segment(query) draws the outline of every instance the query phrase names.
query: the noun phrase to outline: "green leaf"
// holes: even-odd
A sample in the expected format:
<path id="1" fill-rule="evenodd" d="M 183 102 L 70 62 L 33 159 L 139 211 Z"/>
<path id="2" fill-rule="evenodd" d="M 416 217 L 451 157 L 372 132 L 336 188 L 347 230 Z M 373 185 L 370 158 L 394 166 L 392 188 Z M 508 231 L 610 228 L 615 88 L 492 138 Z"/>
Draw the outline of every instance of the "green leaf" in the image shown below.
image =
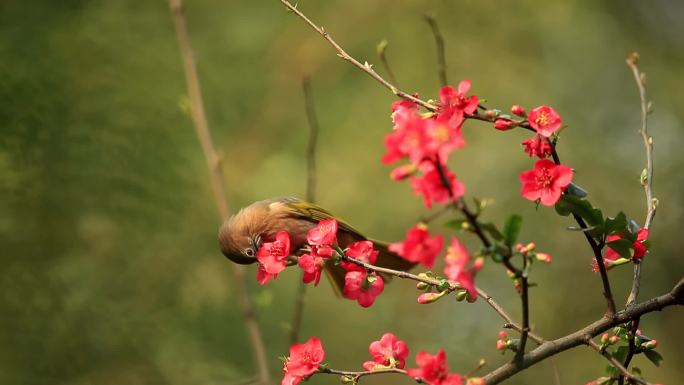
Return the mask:
<path id="1" fill-rule="evenodd" d="M 613 218 L 607 218 L 605 222 L 605 228 L 604 226 L 605 234 L 608 235 L 616 232 L 627 231 L 628 222 L 626 216 L 624 212 L 620 212 Z"/>
<path id="2" fill-rule="evenodd" d="M 659 366 L 662 361 L 663 361 L 663 357 L 657 352 L 653 350 L 648 350 L 643 352 L 646 357 L 656 366 Z"/>
<path id="3" fill-rule="evenodd" d="M 621 362 L 623 362 L 626 357 L 629 350 L 628 346 L 620 346 L 616 351 L 612 353 L 612 356 L 617 360 Z"/>
<path id="4" fill-rule="evenodd" d="M 463 218 L 459 218 L 461 219 L 454 219 L 449 221 L 444 224 L 444 227 L 452 229 L 459 231 L 463 230 L 463 223 L 467 223 L 467 219 Z"/>
<path id="5" fill-rule="evenodd" d="M 637 367 L 632 367 L 632 371 L 634 374 L 641 375 L 642 373 L 641 369 Z"/>
<path id="6" fill-rule="evenodd" d="M 486 232 L 493 238 L 498 241 L 499 241 L 503 240 L 503 236 L 501 233 L 493 223 L 489 222 L 487 223 L 480 223 L 480 228 Z"/>
<path id="7" fill-rule="evenodd" d="M 618 239 L 607 243 L 607 246 L 616 252 L 622 257 L 628 259 L 632 258 L 632 251 L 633 243 L 626 239 Z"/>
<path id="8" fill-rule="evenodd" d="M 572 213 L 581 217 L 592 226 L 597 226 L 602 225 L 604 221 L 602 212 L 598 209 L 594 208 L 589 201 L 569 194 L 564 194 L 556 204 L 555 207 L 557 213 L 562 216 L 566 216 Z"/>
<path id="9" fill-rule="evenodd" d="M 579 186 L 574 183 L 571 183 L 567 186 L 566 193 L 581 198 L 586 198 L 584 197 L 588 196 L 588 192 Z"/>
<path id="10" fill-rule="evenodd" d="M 618 369 L 611 365 L 607 365 L 605 368 L 605 372 L 608 376 L 613 377 L 619 375 L 620 373 L 618 370 Z"/>
<path id="11" fill-rule="evenodd" d="M 517 239 L 521 229 L 522 223 L 522 217 L 516 214 L 512 214 L 506 221 L 504 225 L 503 232 L 503 238 L 504 242 L 507 246 L 512 247 L 515 243 Z"/>

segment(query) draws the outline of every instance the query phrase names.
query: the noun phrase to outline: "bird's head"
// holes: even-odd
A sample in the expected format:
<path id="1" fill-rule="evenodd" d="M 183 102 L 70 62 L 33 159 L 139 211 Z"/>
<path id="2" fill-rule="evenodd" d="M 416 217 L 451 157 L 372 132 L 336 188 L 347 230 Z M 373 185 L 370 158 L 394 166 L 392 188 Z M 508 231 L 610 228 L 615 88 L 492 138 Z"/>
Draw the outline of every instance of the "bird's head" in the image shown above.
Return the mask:
<path id="1" fill-rule="evenodd" d="M 262 243 L 262 236 L 256 227 L 254 220 L 244 210 L 239 212 L 224 222 L 219 231 L 219 241 L 222 252 L 227 258 L 236 263 L 245 265 L 257 262 L 257 253 Z"/>

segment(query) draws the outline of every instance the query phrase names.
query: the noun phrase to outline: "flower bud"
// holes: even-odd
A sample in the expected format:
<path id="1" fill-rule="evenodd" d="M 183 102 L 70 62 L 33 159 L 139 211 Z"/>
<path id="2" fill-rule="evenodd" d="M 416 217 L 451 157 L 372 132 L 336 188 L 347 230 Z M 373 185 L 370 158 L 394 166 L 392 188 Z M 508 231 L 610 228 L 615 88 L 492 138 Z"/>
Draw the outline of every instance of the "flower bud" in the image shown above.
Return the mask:
<path id="1" fill-rule="evenodd" d="M 519 252 L 523 253 L 523 251 L 525 248 L 521 243 L 517 243 L 515 246 L 516 250 Z"/>
<path id="2" fill-rule="evenodd" d="M 525 247 L 526 248 L 528 252 L 534 250 L 536 248 L 536 244 L 533 242 L 528 243 Z"/>
<path id="3" fill-rule="evenodd" d="M 524 108 L 522 106 L 518 105 L 513 105 L 511 108 L 511 112 L 515 115 L 522 117 L 524 117 L 526 116 L 526 112 Z"/>
<path id="4" fill-rule="evenodd" d="M 429 286 L 430 285 L 424 282 L 418 282 L 416 285 L 416 289 L 419 290 L 424 290 L 428 288 Z"/>
<path id="5" fill-rule="evenodd" d="M 467 292 L 466 290 L 461 290 L 463 291 L 459 291 L 456 293 L 456 297 L 457 301 L 461 302 L 461 300 L 462 302 L 465 298 L 466 300 Z"/>
<path id="6" fill-rule="evenodd" d="M 474 260 L 472 267 L 474 270 L 475 271 L 479 271 L 483 268 L 485 261 L 484 257 L 479 257 Z"/>
<path id="7" fill-rule="evenodd" d="M 515 127 L 516 123 L 510 120 L 506 119 L 496 119 L 494 123 L 494 127 L 498 130 L 504 131 L 509 130 Z"/>
<path id="8" fill-rule="evenodd" d="M 446 290 L 442 292 L 438 293 L 424 293 L 420 295 L 417 299 L 417 302 L 421 304 L 427 304 L 432 303 L 436 301 L 446 294 Z"/>
<path id="9" fill-rule="evenodd" d="M 507 334 L 504 330 L 500 330 L 502 331 L 499 331 L 498 336 L 502 339 L 503 339 L 507 338 Z"/>
<path id="10" fill-rule="evenodd" d="M 551 263 L 552 259 L 551 255 L 546 253 L 536 253 L 536 258 L 537 260 L 547 264 Z"/>
<path id="11" fill-rule="evenodd" d="M 609 342 L 612 344 L 617 343 L 619 340 L 620 339 L 619 336 L 614 335 L 610 337 Z"/>
<path id="12" fill-rule="evenodd" d="M 657 340 L 654 339 L 641 344 L 641 348 L 645 350 L 649 350 L 653 349 L 657 347 Z"/>
<path id="13" fill-rule="evenodd" d="M 600 340 L 602 344 L 604 344 L 608 343 L 610 337 L 608 333 L 604 333 L 603 335 L 602 333 Z"/>
<path id="14" fill-rule="evenodd" d="M 499 111 L 495 110 L 486 110 L 485 112 L 485 116 L 489 118 L 493 118 L 499 115 Z"/>
<path id="15" fill-rule="evenodd" d="M 398 167 L 392 170 L 390 174 L 390 178 L 395 181 L 403 180 L 413 175 L 417 170 L 416 166 L 410 163 Z"/>
<path id="16" fill-rule="evenodd" d="M 497 340 L 496 343 L 496 349 L 499 350 L 504 350 L 507 346 L 507 345 L 506 341 L 502 340 Z"/>
<path id="17" fill-rule="evenodd" d="M 466 385 L 485 385 L 486 383 L 484 379 L 480 377 L 470 377 L 472 378 L 468 378 L 467 381 Z"/>
<path id="18" fill-rule="evenodd" d="M 344 384 L 348 384 L 353 383 L 355 382 L 354 377 L 349 375 L 344 375 L 340 377 L 340 381 Z"/>

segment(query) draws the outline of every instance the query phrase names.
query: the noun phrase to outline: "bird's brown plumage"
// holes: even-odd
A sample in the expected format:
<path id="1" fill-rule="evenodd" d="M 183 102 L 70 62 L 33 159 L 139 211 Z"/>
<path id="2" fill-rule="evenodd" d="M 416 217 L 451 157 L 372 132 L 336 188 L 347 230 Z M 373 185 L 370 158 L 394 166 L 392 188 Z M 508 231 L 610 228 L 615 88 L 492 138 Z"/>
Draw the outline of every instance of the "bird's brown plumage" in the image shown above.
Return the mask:
<path id="1" fill-rule="evenodd" d="M 338 231 L 337 238 L 339 246 L 344 248 L 354 242 L 369 239 L 350 225 L 319 206 L 294 198 L 285 197 L 283 198 L 273 198 L 256 202 L 244 208 L 223 223 L 219 231 L 219 241 L 221 249 L 225 256 L 236 263 L 249 264 L 256 262 L 256 253 L 261 243 L 274 241 L 276 232 L 283 230 L 289 232 L 292 253 L 296 255 L 307 244 L 306 237 L 307 232 L 323 219 L 336 219 L 338 223 Z M 377 265 L 398 270 L 410 270 L 415 264 L 407 261 L 387 249 L 387 243 L 373 240 L 374 246 L 379 252 Z M 339 293 L 344 286 L 345 269 L 330 263 L 326 267 L 326 272 Z"/>

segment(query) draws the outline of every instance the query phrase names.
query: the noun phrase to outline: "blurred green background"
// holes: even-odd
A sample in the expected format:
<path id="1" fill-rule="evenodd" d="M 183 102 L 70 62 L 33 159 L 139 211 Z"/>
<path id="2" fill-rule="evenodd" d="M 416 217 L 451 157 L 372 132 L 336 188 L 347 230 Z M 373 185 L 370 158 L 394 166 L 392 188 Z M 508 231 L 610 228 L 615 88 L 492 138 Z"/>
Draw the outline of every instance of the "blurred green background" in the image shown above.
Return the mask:
<path id="1" fill-rule="evenodd" d="M 229 262 L 218 252 L 216 234 L 219 225 L 203 156 L 190 121 L 181 109 L 186 90 L 170 13 L 166 1 L 4 0 L 0 3 L 0 246 L 0 384 L 231 384 L 253 375 L 250 349 L 238 310 Z M 567 123 L 559 148 L 563 161 L 576 169 L 576 181 L 590 191 L 592 201 L 610 215 L 622 209 L 641 223 L 646 212 L 639 176 L 644 163 L 643 144 L 636 132 L 640 118 L 637 89 L 623 58 L 632 50 L 640 51 L 655 109 L 649 128 L 655 138 L 655 194 L 661 202 L 652 232 L 653 248 L 644 265 L 641 300 L 667 291 L 684 274 L 680 230 L 683 218 L 684 76 L 684 3 L 677 1 L 579 1 L 573 2 L 468 0 L 420 1 L 361 0 L 329 1 L 299 0 L 299 8 L 329 31 L 354 57 L 371 62 L 383 74 L 374 49 L 380 40 L 389 39 L 388 55 L 401 88 L 435 98 L 438 89 L 434 41 L 422 14 L 434 11 L 446 39 L 449 82 L 472 79 L 474 93 L 501 108 L 547 104 L 555 107 Z M 384 150 L 382 140 L 391 127 L 389 111 L 392 95 L 358 70 L 338 59 L 323 40 L 275 1 L 228 1 L 186 0 L 187 19 L 213 135 L 224 156 L 226 185 L 232 211 L 266 196 L 304 195 L 307 127 L 300 83 L 303 75 L 311 75 L 321 129 L 318 162 L 318 202 L 375 238 L 397 241 L 425 210 L 406 183 L 391 182 L 379 160 Z M 590 271 L 591 255 L 580 234 L 564 230 L 571 222 L 520 198 L 517 175 L 532 164 L 518 145 L 528 134 L 518 131 L 501 133 L 480 122 L 468 122 L 464 130 L 468 145 L 451 158 L 451 166 L 465 183 L 469 194 L 497 200 L 485 217 L 500 223 L 513 211 L 525 216 L 522 238 L 555 256 L 550 266 L 534 266 L 531 317 L 537 332 L 548 338 L 559 337 L 601 316 L 604 306 L 598 276 Z M 334 297 L 327 282 L 309 291 L 301 339 L 320 336 L 334 368 L 358 369 L 367 356 L 367 344 L 389 330 L 408 342 L 412 353 L 446 347 L 452 371 L 466 372 L 484 356 L 489 370 L 506 361 L 494 348 L 501 321 L 481 300 L 472 305 L 446 300 L 428 306 L 415 304 L 416 291 L 411 283 L 394 281 L 370 310 Z M 263 289 L 253 282 L 254 266 L 248 273 L 275 378 L 280 378 L 278 356 L 287 354 L 287 333 L 299 272 L 289 271 Z M 670 309 L 643 318 L 642 331 L 658 339 L 665 361 L 659 370 L 639 356 L 635 361 L 650 381 L 676 385 L 684 379 L 682 309 Z M 600 376 L 607 362 L 582 346 L 554 358 L 563 384 L 581 384 Z M 501 267 L 489 262 L 477 282 L 519 318 L 519 301 Z M 552 364 L 547 361 L 510 379 L 509 384 L 554 383 Z M 610 272 L 618 302 L 623 304 L 631 279 L 631 268 L 625 267 Z M 412 383 L 394 377 L 369 379 L 369 383 Z M 311 383 L 336 383 L 333 377 L 318 376 Z M 464 241 L 475 250 L 477 241 L 465 235 Z"/>

